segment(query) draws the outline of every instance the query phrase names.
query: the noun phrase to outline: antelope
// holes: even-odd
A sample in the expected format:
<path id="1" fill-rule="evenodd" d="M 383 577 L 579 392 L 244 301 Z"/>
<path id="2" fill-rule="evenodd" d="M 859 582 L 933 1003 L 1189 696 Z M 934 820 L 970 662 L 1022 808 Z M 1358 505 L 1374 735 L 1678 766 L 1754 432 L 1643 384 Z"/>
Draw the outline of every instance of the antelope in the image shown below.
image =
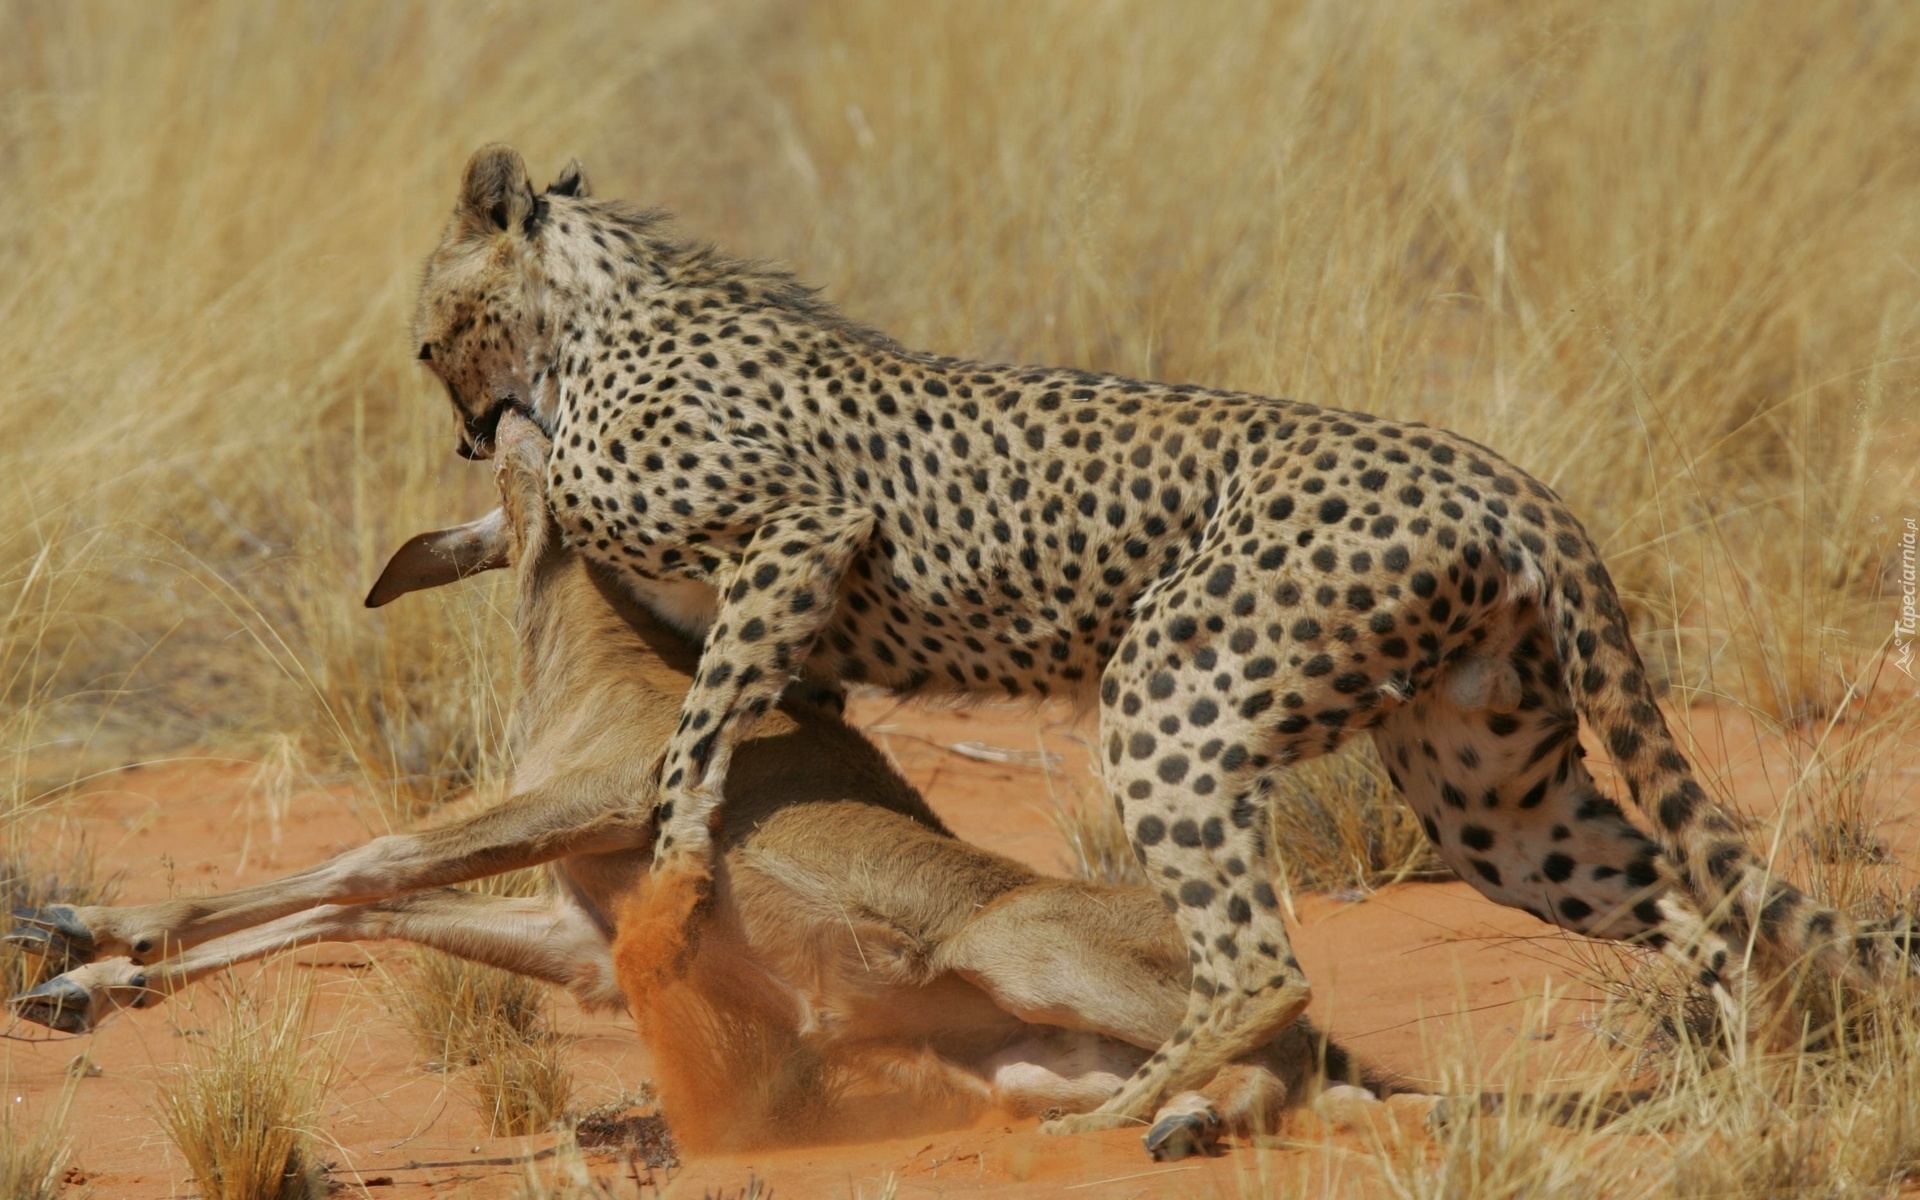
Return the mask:
<path id="1" fill-rule="evenodd" d="M 654 951 L 622 938 L 622 915 L 639 905 L 653 855 L 659 767 L 698 664 L 699 646 L 633 600 L 615 576 L 566 546 L 543 496 L 548 440 L 533 422 L 509 412 L 498 425 L 495 470 L 502 505 L 474 523 L 413 537 L 395 553 L 367 598 L 368 607 L 510 564 L 515 569 L 519 750 L 508 797 L 494 808 L 438 828 L 383 836 L 301 873 L 219 895 L 124 906 L 59 906 L 20 911 L 10 941 L 55 960 L 65 972 L 7 1002 L 20 1017 L 67 1032 L 88 1032 L 117 1009 L 151 1006 L 206 975 L 286 949 L 326 941 L 410 941 L 563 986 L 592 1008 L 628 1006 L 653 1057 L 662 1107 L 684 1143 L 695 1149 L 790 1133 L 819 1110 L 818 1081 L 835 1071 L 963 1107 L 1052 1116 L 1096 1109 L 1175 1031 L 1185 1010 L 1190 967 L 1172 916 L 1152 890 L 1053 878 L 957 839 L 875 746 L 834 710 L 790 692 L 740 748 L 728 777 L 717 885 L 676 982 L 622 961 L 649 962 Z M 1394 1090 L 1302 1021 L 1158 1110 L 1143 1140 L 1156 1160 L 1212 1151 L 1223 1130 L 1265 1131 L 1284 1108 L 1314 1098 L 1361 1104 Z M 536 864 L 548 865 L 555 885 L 544 898 L 477 895 L 453 885 Z M 745 1097 L 758 1097 L 758 1121 L 742 1114 Z"/>

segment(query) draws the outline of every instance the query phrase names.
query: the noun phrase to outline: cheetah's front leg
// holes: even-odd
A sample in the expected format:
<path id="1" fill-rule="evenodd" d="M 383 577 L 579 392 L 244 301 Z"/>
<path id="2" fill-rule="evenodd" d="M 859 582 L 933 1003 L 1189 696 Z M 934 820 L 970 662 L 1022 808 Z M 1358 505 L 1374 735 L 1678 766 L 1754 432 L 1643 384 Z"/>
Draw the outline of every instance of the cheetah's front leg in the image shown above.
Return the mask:
<path id="1" fill-rule="evenodd" d="M 871 513 L 835 504 L 785 510 L 763 522 L 753 535 L 730 586 L 722 597 L 663 765 L 654 875 L 690 872 L 704 876 L 709 868 L 711 834 L 733 748 L 763 713 L 777 701 L 796 670 L 804 663 L 832 610 L 844 573 L 873 530 Z"/>
<path id="2" fill-rule="evenodd" d="M 843 576 L 872 531 L 872 514 L 836 505 L 791 508 L 765 520 L 756 530 L 719 606 L 663 763 L 656 826 L 659 831 L 649 881 L 622 917 L 614 953 L 618 975 L 630 995 L 650 990 L 683 973 L 690 951 L 689 932 L 695 911 L 711 892 L 712 833 L 733 748 L 762 714 L 777 701 L 831 614 Z"/>

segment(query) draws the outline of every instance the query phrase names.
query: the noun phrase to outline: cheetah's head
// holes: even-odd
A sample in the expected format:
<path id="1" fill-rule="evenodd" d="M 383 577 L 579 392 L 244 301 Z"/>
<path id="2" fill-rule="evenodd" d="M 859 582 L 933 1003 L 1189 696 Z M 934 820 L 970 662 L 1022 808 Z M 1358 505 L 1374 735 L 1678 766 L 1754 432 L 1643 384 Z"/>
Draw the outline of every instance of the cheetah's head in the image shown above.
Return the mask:
<path id="1" fill-rule="evenodd" d="M 580 197 L 588 192 L 580 164 L 572 162 L 545 194 L 535 195 L 522 156 L 504 144 L 490 144 L 475 153 L 466 166 L 457 202 L 439 245 L 428 259 L 417 305 L 414 330 L 418 357 L 445 383 L 455 415 L 458 453 L 467 458 L 487 458 L 493 454 L 494 431 L 503 412 L 514 407 L 537 419 L 528 368 L 542 332 L 540 313 L 544 282 L 539 260 L 539 241 L 551 196 Z"/>

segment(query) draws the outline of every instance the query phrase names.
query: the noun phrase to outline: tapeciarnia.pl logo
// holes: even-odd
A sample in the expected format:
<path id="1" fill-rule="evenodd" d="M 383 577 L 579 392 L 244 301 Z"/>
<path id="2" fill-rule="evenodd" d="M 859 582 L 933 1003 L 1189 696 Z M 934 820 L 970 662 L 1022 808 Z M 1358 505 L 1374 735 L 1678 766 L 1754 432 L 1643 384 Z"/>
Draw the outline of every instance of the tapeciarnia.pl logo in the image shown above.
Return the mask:
<path id="1" fill-rule="evenodd" d="M 1916 541 L 1919 531 L 1915 518 L 1907 518 L 1901 541 L 1901 567 L 1899 575 L 1901 590 L 1901 603 L 1893 634 L 1894 665 L 1911 679 L 1915 678 L 1916 631 L 1920 626 L 1920 616 L 1916 612 Z"/>

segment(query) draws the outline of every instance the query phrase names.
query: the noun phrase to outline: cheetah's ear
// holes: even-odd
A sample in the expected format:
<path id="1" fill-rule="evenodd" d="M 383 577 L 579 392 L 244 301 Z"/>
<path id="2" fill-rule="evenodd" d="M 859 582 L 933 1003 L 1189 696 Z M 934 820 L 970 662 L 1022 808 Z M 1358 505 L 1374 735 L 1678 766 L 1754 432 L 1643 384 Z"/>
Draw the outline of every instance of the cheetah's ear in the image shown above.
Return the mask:
<path id="1" fill-rule="evenodd" d="M 466 166 L 461 190 L 460 213 L 479 231 L 490 233 L 521 226 L 535 209 L 535 197 L 524 161 L 517 151 L 504 144 L 494 143 L 483 147 L 474 154 Z"/>
<path id="2" fill-rule="evenodd" d="M 380 607 L 405 594 L 449 584 L 473 574 L 510 565 L 510 537 L 504 510 L 496 508 L 480 519 L 458 527 L 417 535 L 406 542 L 393 556 L 365 600 L 366 608 Z"/>
<path id="3" fill-rule="evenodd" d="M 581 198 L 585 198 L 591 195 L 590 185 L 583 164 L 576 158 L 570 160 L 555 179 L 545 190 L 545 195 Z"/>

